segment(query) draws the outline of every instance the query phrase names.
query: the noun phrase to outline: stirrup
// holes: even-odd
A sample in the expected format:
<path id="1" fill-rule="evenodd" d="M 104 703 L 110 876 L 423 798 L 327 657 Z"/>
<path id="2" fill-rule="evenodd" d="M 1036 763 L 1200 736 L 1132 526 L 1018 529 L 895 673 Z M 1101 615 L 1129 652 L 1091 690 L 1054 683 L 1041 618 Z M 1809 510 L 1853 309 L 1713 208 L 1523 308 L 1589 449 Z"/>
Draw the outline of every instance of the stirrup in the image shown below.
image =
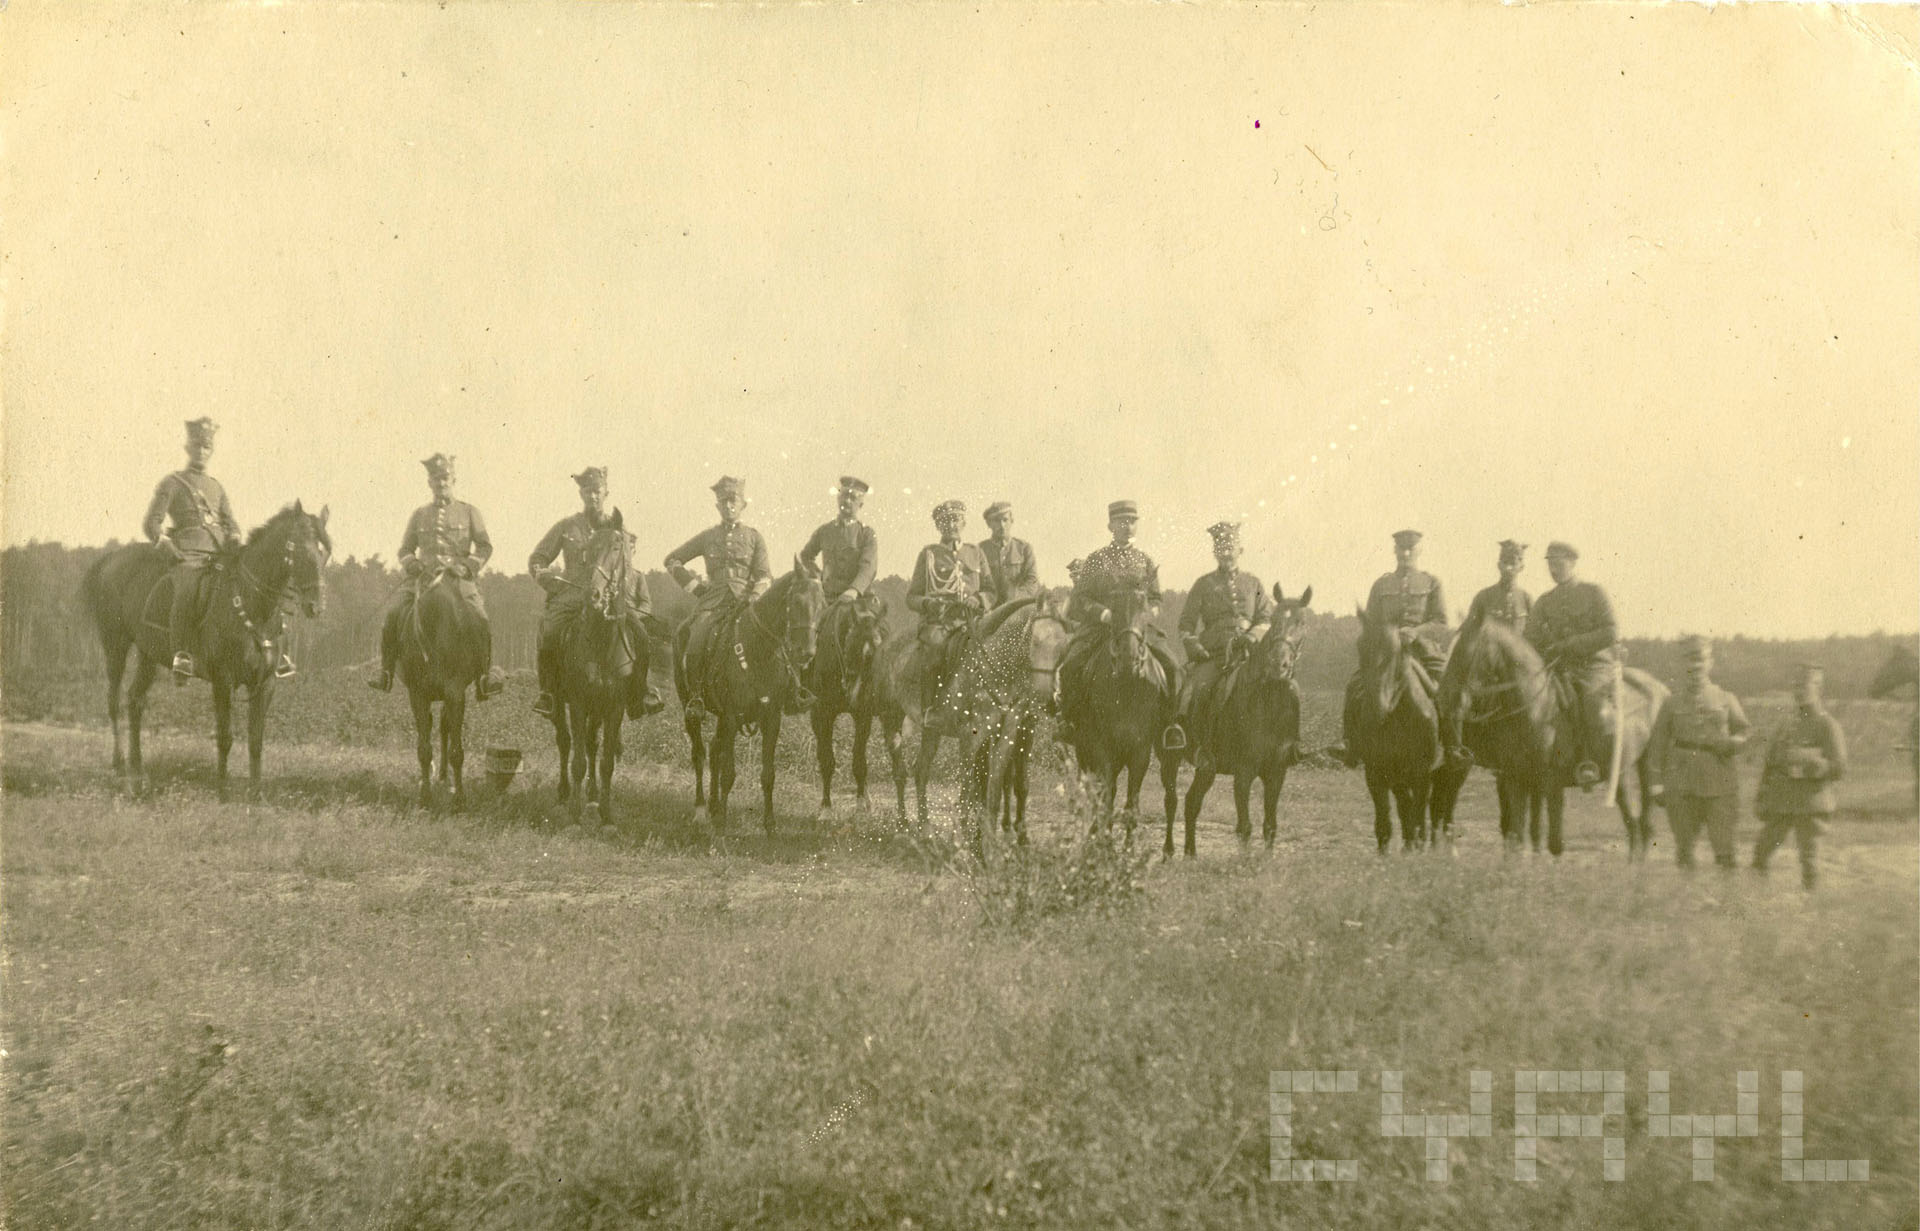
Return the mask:
<path id="1" fill-rule="evenodd" d="M 543 690 L 536 699 L 533 706 L 533 710 L 535 714 L 551 719 L 554 715 L 556 705 L 555 698 L 551 692 Z"/>
<path id="2" fill-rule="evenodd" d="M 484 702 L 500 694 L 504 689 L 504 680 L 498 668 L 491 668 L 475 681 L 475 700 Z"/>
<path id="3" fill-rule="evenodd" d="M 1591 761 L 1583 760 L 1575 767 L 1574 776 L 1576 784 L 1583 789 L 1589 789 L 1600 783 L 1602 776 L 1597 765 Z"/>
<path id="4" fill-rule="evenodd" d="M 1180 751 L 1185 749 L 1188 745 L 1186 734 L 1180 723 L 1175 722 L 1166 727 L 1162 734 L 1162 747 L 1169 751 Z"/>
<path id="5" fill-rule="evenodd" d="M 296 667 L 290 657 L 283 653 L 276 664 L 273 674 L 276 679 L 285 679 L 292 678 L 296 673 Z"/>
<path id="6" fill-rule="evenodd" d="M 192 679 L 195 667 L 191 656 L 187 651 L 179 651 L 173 657 L 170 669 L 176 686 L 183 686 Z"/>

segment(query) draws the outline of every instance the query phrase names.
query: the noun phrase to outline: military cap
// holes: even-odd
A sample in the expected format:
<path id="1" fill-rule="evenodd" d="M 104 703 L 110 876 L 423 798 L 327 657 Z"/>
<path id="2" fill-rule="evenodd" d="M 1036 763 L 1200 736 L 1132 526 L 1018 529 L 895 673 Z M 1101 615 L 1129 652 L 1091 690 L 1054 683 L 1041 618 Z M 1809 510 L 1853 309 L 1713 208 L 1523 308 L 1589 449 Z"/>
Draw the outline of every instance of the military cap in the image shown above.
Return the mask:
<path id="1" fill-rule="evenodd" d="M 1684 659 L 1697 660 L 1711 657 L 1712 643 L 1708 637 L 1700 635 L 1689 635 L 1682 638 L 1681 647 Z"/>
<path id="2" fill-rule="evenodd" d="M 431 477 L 451 477 L 454 469 L 454 458 L 450 455 L 437 452 L 421 462 Z"/>
<path id="3" fill-rule="evenodd" d="M 1241 526 L 1237 523 L 1222 520 L 1215 523 L 1207 528 L 1207 532 L 1217 545 L 1225 543 L 1239 543 L 1241 536 Z"/>
<path id="4" fill-rule="evenodd" d="M 1563 541 L 1553 541 L 1547 546 L 1546 554 L 1550 557 L 1558 556 L 1576 560 L 1579 555 L 1578 551 L 1571 545 Z"/>
<path id="5" fill-rule="evenodd" d="M 723 476 L 711 486 L 711 490 L 719 497 L 733 496 L 745 500 L 744 480 L 733 476 Z"/>
<path id="6" fill-rule="evenodd" d="M 1129 499 L 1111 501 L 1108 507 L 1109 518 L 1124 517 L 1138 518 L 1139 514 L 1137 502 Z"/>
<path id="7" fill-rule="evenodd" d="M 211 441 L 217 430 L 217 425 L 209 416 L 185 421 L 185 427 L 189 440 L 200 440 Z"/>
<path id="8" fill-rule="evenodd" d="M 952 517 L 964 518 L 966 511 L 966 507 L 963 501 L 956 499 L 948 499 L 935 506 L 932 512 L 933 518 L 937 521 Z"/>
<path id="9" fill-rule="evenodd" d="M 605 467 L 591 466 L 572 476 L 577 485 L 582 489 L 598 488 L 603 490 L 607 487 L 608 473 Z"/>
<path id="10" fill-rule="evenodd" d="M 1527 548 L 1527 544 L 1511 540 L 1503 540 L 1498 544 L 1501 560 L 1506 560 L 1510 559 L 1517 560 L 1523 557 Z"/>
<path id="11" fill-rule="evenodd" d="M 1012 511 L 1011 502 L 1003 501 L 996 501 L 987 507 L 983 515 L 988 522 L 992 522 L 999 517 Z"/>
<path id="12" fill-rule="evenodd" d="M 1816 661 L 1801 661 L 1795 664 L 1796 671 L 1800 676 L 1815 675 L 1823 675 L 1825 670 L 1824 665 Z"/>
<path id="13" fill-rule="evenodd" d="M 863 495 L 867 494 L 871 488 L 866 482 L 856 477 L 844 475 L 839 478 L 839 489 L 844 492 L 850 492 L 854 494 Z"/>
<path id="14" fill-rule="evenodd" d="M 1392 539 L 1396 547 L 1408 547 L 1418 544 L 1424 536 L 1421 531 L 1409 529 L 1403 529 L 1393 533 Z"/>

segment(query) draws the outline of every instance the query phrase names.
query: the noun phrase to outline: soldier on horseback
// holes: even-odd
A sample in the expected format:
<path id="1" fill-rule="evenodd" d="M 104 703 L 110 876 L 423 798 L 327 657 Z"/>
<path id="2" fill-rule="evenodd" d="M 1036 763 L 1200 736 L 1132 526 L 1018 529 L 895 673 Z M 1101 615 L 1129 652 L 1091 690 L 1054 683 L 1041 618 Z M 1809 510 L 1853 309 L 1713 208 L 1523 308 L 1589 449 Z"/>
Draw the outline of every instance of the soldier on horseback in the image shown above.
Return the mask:
<path id="1" fill-rule="evenodd" d="M 142 524 L 146 539 L 173 557 L 175 565 L 171 570 L 170 643 L 174 650 L 170 669 L 176 686 L 190 682 L 195 671 L 196 628 L 201 584 L 218 550 L 240 538 L 240 530 L 222 485 L 206 472 L 218 426 L 208 417 L 186 421 L 188 465 L 162 479 L 156 488 Z M 291 659 L 282 650 L 276 672 L 282 679 L 295 673 Z"/>
<path id="2" fill-rule="evenodd" d="M 941 540 L 920 550 L 905 600 L 909 609 L 919 615 L 921 640 L 944 647 L 938 670 L 923 682 L 923 713 L 932 714 L 946 694 L 969 637 L 972 624 L 991 604 L 982 587 L 987 571 L 986 558 L 980 548 L 960 541 L 966 513 L 964 502 L 949 499 L 936 506 L 932 516 Z"/>
<path id="3" fill-rule="evenodd" d="M 1237 568 L 1241 550 L 1241 526 L 1224 520 L 1209 527 L 1217 569 L 1195 580 L 1178 621 L 1189 668 L 1180 690 L 1176 718 L 1164 743 L 1171 750 L 1186 746 L 1189 726 L 1195 756 L 1207 741 L 1219 686 L 1239 668 L 1249 646 L 1267 633 L 1274 611 L 1273 602 L 1258 577 Z"/>
<path id="4" fill-rule="evenodd" d="M 1441 584 L 1437 578 L 1417 567 L 1422 533 L 1416 530 L 1400 530 L 1393 534 L 1396 569 L 1377 578 L 1370 590 L 1367 605 L 1368 618 L 1392 630 L 1428 676 L 1429 681 L 1437 681 L 1445 663 L 1445 654 L 1438 644 L 1448 624 Z"/>
<path id="5" fill-rule="evenodd" d="M 1557 541 L 1549 545 L 1546 555 L 1555 588 L 1540 596 L 1531 609 L 1525 632 L 1557 680 L 1575 694 L 1572 710 L 1577 765 L 1573 775 L 1580 786 L 1589 788 L 1602 778 L 1599 762 L 1610 759 L 1611 722 L 1617 719 L 1611 701 L 1616 670 L 1618 631 L 1609 599 L 1600 586 L 1576 578 L 1578 553 L 1571 545 Z"/>
<path id="6" fill-rule="evenodd" d="M 985 558 L 988 571 L 984 579 L 991 605 L 997 607 L 1022 599 L 1038 597 L 1041 592 L 1034 553 L 1029 543 L 1010 534 L 1014 518 L 1012 505 L 1004 500 L 990 504 L 983 515 L 991 531 L 990 537 L 980 542 L 979 548 Z"/>
<path id="7" fill-rule="evenodd" d="M 835 519 L 818 526 L 798 557 L 809 569 L 820 568 L 823 591 L 835 605 L 823 622 L 835 622 L 835 647 L 840 662 L 846 658 L 846 638 L 853 624 L 845 615 L 857 600 L 868 593 L 875 576 L 877 564 L 877 537 L 875 531 L 861 522 L 859 515 L 870 485 L 853 476 L 841 476 L 837 493 L 838 513 Z"/>
<path id="8" fill-rule="evenodd" d="M 1472 601 L 1462 630 L 1475 629 L 1490 621 L 1502 624 L 1524 636 L 1532 604 L 1530 594 L 1516 582 L 1523 568 L 1526 544 L 1504 539 L 1498 546 L 1497 570 L 1500 580 L 1478 592 Z M 1472 759 L 1464 744 L 1464 725 L 1467 700 L 1459 695 L 1457 673 L 1450 673 L 1443 681 L 1443 690 L 1449 694 L 1442 706 L 1448 758 L 1463 765 Z"/>
<path id="9" fill-rule="evenodd" d="M 594 580 L 590 544 L 595 534 L 613 524 L 614 515 L 607 507 L 608 479 L 606 468 L 595 466 L 573 475 L 579 490 L 583 510 L 554 524 L 529 556 L 529 572 L 548 595 L 540 626 L 537 657 L 540 692 L 533 711 L 551 719 L 556 705 L 554 693 L 563 638 L 587 602 Z M 626 615 L 636 638 L 647 637 L 646 622 L 651 613 L 650 596 L 642 574 L 632 569 L 627 576 Z M 645 674 L 637 671 L 628 679 L 628 715 L 636 718 L 662 710 L 664 703 Z M 562 567 L 553 567 L 556 558 L 562 561 Z"/>
<path id="10" fill-rule="evenodd" d="M 1069 729 L 1080 719 L 1079 685 L 1087 658 L 1104 641 L 1114 618 L 1109 606 L 1119 591 L 1140 590 L 1156 617 L 1162 596 L 1156 565 L 1147 554 L 1131 544 L 1139 519 L 1137 502 L 1117 499 L 1109 504 L 1109 528 L 1113 541 L 1082 559 L 1077 570 L 1070 569 L 1074 584 L 1068 615 L 1080 624 L 1065 652 L 1057 674 L 1062 716 Z M 1148 649 L 1160 663 L 1169 689 L 1177 692 L 1179 675 L 1165 633 L 1156 623 L 1148 623 L 1143 630 Z M 1177 741 L 1185 741 L 1176 724 L 1165 732 Z"/>
<path id="11" fill-rule="evenodd" d="M 412 512 L 397 556 L 406 580 L 391 596 L 382 625 L 380 671 L 368 684 L 380 692 L 391 691 L 404 623 L 425 587 L 434 584 L 443 574 L 452 579 L 459 598 L 477 615 L 486 634 L 481 647 L 482 674 L 475 683 L 476 699 L 484 701 L 500 693 L 504 681 L 491 662 L 491 633 L 476 578 L 494 549 L 480 512 L 470 504 L 453 498 L 454 457 L 439 452 L 423 461 L 433 500 Z"/>
<path id="12" fill-rule="evenodd" d="M 713 485 L 720 522 L 692 538 L 665 557 L 666 570 L 697 599 L 697 610 L 687 629 L 683 660 L 690 718 L 702 715 L 708 646 L 720 624 L 770 587 L 771 573 L 765 541 L 758 530 L 744 525 L 740 519 L 746 503 L 743 480 L 725 475 Z M 707 578 L 704 583 L 685 566 L 696 558 L 703 560 Z"/>

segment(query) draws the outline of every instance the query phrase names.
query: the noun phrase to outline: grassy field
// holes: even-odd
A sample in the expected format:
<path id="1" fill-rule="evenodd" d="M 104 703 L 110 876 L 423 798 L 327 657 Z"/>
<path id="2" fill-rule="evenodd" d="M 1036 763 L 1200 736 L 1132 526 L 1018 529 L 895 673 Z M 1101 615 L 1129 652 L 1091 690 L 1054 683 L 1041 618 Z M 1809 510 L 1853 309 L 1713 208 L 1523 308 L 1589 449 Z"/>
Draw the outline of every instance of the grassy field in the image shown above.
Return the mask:
<path id="1" fill-rule="evenodd" d="M 805 733 L 784 743 L 779 833 L 767 839 L 750 811 L 719 835 L 693 825 L 677 727 L 653 719 L 618 782 L 631 825 L 592 833 L 554 827 L 551 752 L 519 705 L 481 707 L 474 739 L 537 749 L 521 783 L 457 816 L 410 809 L 412 761 L 402 702 L 304 679 L 282 699 L 262 803 L 213 802 L 210 747 L 190 690 L 164 702 L 147 797 L 128 799 L 107 774 L 104 730 L 15 723 L 4 731 L 5 1197 L 8 1226 L 217 1227 L 977 1226 L 1912 1227 L 1920 1216 L 1920 907 L 1911 783 L 1896 751 L 1904 707 L 1842 711 L 1859 763 L 1823 852 L 1823 889 L 1802 895 L 1789 849 L 1771 880 L 1673 869 L 1663 824 L 1649 864 L 1627 868 L 1616 816 L 1577 799 L 1563 860 L 1502 855 L 1483 775 L 1463 798 L 1457 855 L 1373 856 L 1370 814 L 1357 775 L 1308 767 L 1289 780 L 1277 849 L 1238 851 L 1224 785 L 1209 800 L 1197 863 L 1103 857 L 1083 844 L 1043 774 L 1035 864 L 1059 878 L 1111 871 L 1080 909 L 1006 923 L 1004 878 L 967 876 L 883 815 L 818 825 Z M 1515 1182 L 1514 1069 L 1625 1070 L 1626 1180 L 1603 1182 L 1598 1141 L 1539 1140 L 1539 1181 Z M 1735 1071 L 1760 1072 L 1759 1136 L 1719 1141 L 1714 1182 L 1693 1182 L 1688 1143 L 1648 1136 L 1647 1070 L 1670 1071 L 1675 1112 L 1733 1112 Z M 1379 1134 L 1380 1070 L 1405 1071 L 1407 1112 L 1467 1113 L 1473 1069 L 1493 1072 L 1492 1135 L 1454 1141 L 1451 1181 L 1427 1182 L 1424 1143 Z M 1356 1070 L 1358 1093 L 1294 1097 L 1294 1154 L 1360 1160 L 1353 1184 L 1271 1183 L 1268 1073 L 1275 1068 Z M 1780 1180 L 1780 1070 L 1804 1071 L 1806 1155 L 1872 1161 L 1869 1183 L 1789 1184 Z M 1539 1095 L 1541 1111 L 1592 1112 L 1578 1097 Z M 1328 698 L 1309 698 L 1309 731 L 1328 731 Z"/>

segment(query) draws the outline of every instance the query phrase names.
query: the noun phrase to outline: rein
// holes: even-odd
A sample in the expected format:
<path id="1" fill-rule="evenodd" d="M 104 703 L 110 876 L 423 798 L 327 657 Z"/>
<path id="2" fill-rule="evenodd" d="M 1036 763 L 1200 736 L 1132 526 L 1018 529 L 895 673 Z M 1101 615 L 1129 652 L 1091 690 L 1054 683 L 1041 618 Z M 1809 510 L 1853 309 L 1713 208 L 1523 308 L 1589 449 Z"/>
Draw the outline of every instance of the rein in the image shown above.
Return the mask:
<path id="1" fill-rule="evenodd" d="M 270 616 L 262 616 L 262 623 L 272 617 L 275 636 L 280 632 L 286 607 L 298 593 L 292 579 L 294 551 L 293 542 L 290 536 L 285 543 L 285 551 L 281 564 L 283 579 L 277 589 L 271 589 L 249 568 L 245 548 L 239 553 L 236 570 L 238 577 L 229 596 L 231 610 L 259 652 L 272 664 L 274 641 L 262 631 L 250 615 L 242 590 L 249 587 L 262 598 L 271 598 Z"/>

